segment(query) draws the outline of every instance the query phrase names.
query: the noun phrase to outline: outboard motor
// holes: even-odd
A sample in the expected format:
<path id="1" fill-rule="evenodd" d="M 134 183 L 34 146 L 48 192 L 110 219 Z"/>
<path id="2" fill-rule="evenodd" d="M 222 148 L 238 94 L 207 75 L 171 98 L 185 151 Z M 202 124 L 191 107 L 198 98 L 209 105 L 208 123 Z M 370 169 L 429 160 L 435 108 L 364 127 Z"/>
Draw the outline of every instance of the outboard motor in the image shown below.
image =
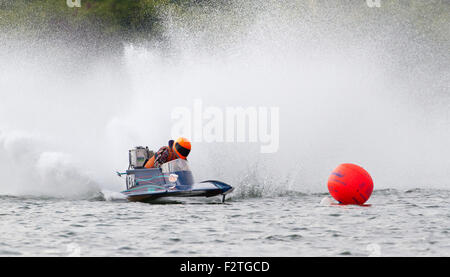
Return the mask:
<path id="1" fill-rule="evenodd" d="M 129 151 L 129 169 L 137 169 L 144 168 L 145 165 L 150 158 L 154 156 L 154 151 L 150 150 L 149 149 L 148 147 L 138 146 L 133 149 Z"/>

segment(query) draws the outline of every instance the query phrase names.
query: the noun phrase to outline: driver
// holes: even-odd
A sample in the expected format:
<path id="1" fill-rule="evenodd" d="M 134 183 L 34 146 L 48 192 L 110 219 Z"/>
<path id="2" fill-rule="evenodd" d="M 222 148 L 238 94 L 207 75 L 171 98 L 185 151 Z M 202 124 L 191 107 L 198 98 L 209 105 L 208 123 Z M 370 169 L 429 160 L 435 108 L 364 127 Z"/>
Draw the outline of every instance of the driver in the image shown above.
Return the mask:
<path id="1" fill-rule="evenodd" d="M 170 161 L 177 159 L 182 159 L 186 160 L 190 152 L 191 148 L 191 144 L 189 140 L 185 138 L 181 137 L 175 141 L 171 140 L 168 142 L 168 146 L 164 146 L 160 148 L 154 156 L 148 160 L 144 167 L 147 168 L 159 168 L 163 164 Z"/>

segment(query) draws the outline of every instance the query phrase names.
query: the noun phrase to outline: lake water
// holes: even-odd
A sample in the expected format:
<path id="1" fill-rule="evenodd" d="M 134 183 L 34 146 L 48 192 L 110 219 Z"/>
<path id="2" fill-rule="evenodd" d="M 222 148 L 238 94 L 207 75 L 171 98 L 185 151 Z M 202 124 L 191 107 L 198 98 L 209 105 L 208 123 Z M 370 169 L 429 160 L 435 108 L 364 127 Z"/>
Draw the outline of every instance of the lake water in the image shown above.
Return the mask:
<path id="1" fill-rule="evenodd" d="M 95 197 L 91 199 L 75 200 L 48 198 L 0 196 L 0 256 L 7 256 L 450 256 L 450 214 L 448 202 L 450 191 L 416 189 L 412 190 L 375 190 L 369 202 L 369 207 L 329 205 L 328 194 L 288 193 L 282 196 L 246 198 L 231 198 L 224 204 L 220 204 L 220 198 L 202 199 L 171 200 L 155 204 L 133 203 L 112 197 Z"/>

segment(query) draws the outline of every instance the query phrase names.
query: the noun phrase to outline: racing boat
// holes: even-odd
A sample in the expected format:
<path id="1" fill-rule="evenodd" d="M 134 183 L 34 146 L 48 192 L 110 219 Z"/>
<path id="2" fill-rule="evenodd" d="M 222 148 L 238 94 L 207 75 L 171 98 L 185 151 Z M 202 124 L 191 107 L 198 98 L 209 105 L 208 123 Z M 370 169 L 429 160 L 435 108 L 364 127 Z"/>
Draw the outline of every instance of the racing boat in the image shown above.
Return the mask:
<path id="1" fill-rule="evenodd" d="M 153 155 L 153 152 L 148 150 L 148 148 L 137 147 L 131 151 L 129 156 L 130 162 L 129 169 L 123 173 L 116 172 L 119 176 L 126 175 L 126 190 L 121 192 L 126 196 L 129 201 L 150 202 L 163 197 L 203 197 L 222 196 L 222 202 L 225 202 L 225 196 L 233 191 L 233 187 L 225 183 L 214 180 L 210 180 L 197 183 L 195 182 L 187 161 L 182 159 L 177 159 L 164 164 L 159 168 L 152 168 L 148 169 L 143 167 L 146 160 Z"/>

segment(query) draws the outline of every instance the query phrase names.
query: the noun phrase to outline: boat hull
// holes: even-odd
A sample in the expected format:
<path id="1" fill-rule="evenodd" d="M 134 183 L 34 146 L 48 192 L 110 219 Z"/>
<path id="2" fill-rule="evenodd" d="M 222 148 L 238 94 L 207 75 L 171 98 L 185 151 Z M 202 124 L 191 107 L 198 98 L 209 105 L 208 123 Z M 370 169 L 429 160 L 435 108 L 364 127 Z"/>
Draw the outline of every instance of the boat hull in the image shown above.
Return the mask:
<path id="1" fill-rule="evenodd" d="M 127 190 L 122 191 L 129 201 L 138 202 L 150 202 L 165 197 L 211 197 L 221 195 L 225 195 L 233 191 L 233 187 L 225 183 L 215 180 L 211 180 L 195 183 L 191 172 L 185 160 L 174 160 L 161 168 L 153 169 L 135 169 L 127 171 Z"/>
<path id="2" fill-rule="evenodd" d="M 194 184 L 191 189 L 183 190 L 171 189 L 168 190 L 154 191 L 151 187 L 149 191 L 145 191 L 145 187 L 144 189 L 138 192 L 128 191 L 121 192 L 126 195 L 128 200 L 134 202 L 151 202 L 157 199 L 165 197 L 212 197 L 220 195 L 225 195 L 233 191 L 232 187 L 222 182 L 216 181 L 208 181 L 197 184 Z"/>

